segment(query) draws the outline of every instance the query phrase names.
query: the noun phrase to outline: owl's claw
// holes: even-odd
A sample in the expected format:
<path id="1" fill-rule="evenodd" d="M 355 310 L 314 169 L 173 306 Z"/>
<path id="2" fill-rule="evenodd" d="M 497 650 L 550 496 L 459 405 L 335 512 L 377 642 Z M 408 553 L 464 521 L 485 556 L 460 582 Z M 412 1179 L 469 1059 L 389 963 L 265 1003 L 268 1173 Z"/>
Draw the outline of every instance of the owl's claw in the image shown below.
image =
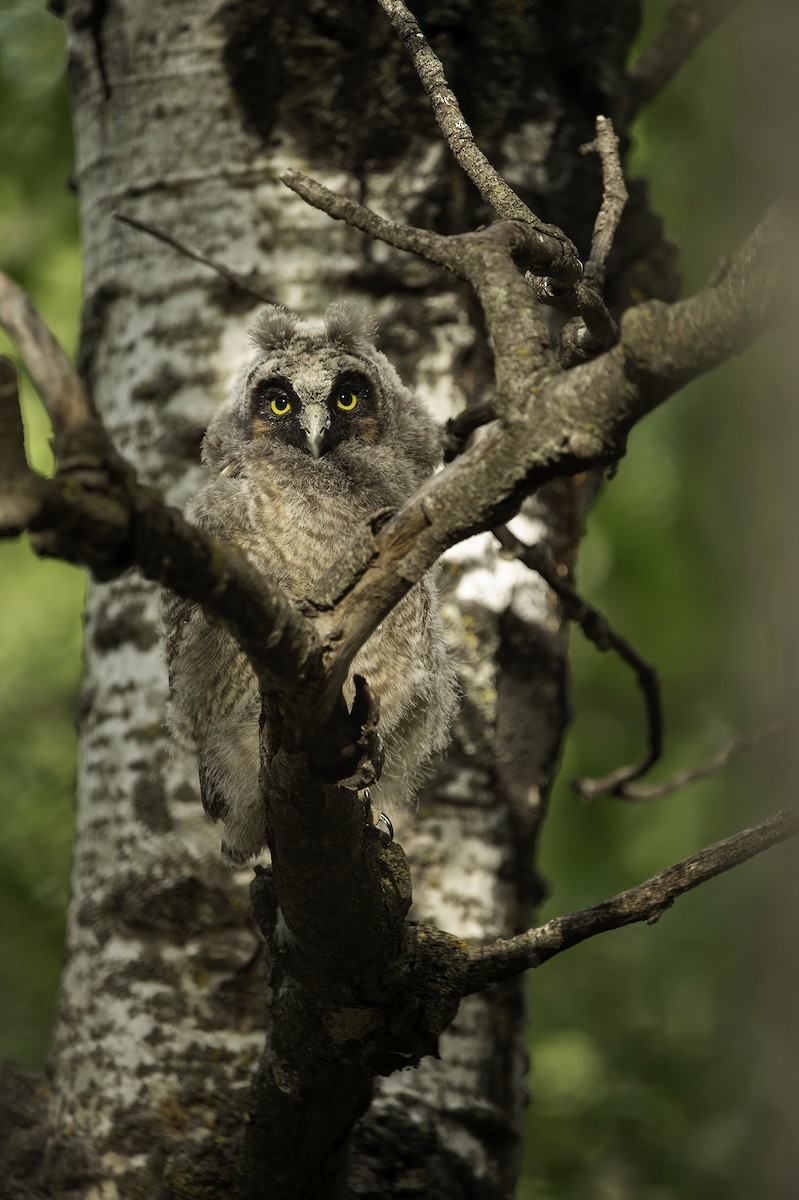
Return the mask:
<path id="1" fill-rule="evenodd" d="M 380 832 L 383 836 L 387 836 L 389 842 L 394 841 L 394 831 L 392 822 L 384 812 L 375 810 L 371 804 L 371 797 L 369 788 L 364 788 L 360 794 L 364 800 L 367 817 L 367 823 L 370 828 L 376 832 Z"/>
<path id="2" fill-rule="evenodd" d="M 375 823 L 376 828 L 382 824 L 384 826 L 390 842 L 394 840 L 394 834 L 393 825 L 386 813 L 381 811 Z"/>

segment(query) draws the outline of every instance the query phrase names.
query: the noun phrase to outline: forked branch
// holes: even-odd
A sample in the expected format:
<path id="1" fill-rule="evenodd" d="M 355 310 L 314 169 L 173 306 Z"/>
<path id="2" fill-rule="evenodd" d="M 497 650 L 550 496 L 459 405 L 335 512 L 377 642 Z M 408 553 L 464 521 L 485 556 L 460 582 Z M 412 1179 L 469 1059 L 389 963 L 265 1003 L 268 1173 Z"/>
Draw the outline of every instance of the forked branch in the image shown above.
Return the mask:
<path id="1" fill-rule="evenodd" d="M 572 279 L 565 283 L 549 270 L 528 266 L 530 284 L 538 300 L 568 314 L 582 316 L 591 341 L 600 348 L 611 344 L 615 337 L 616 328 L 594 280 L 581 281 L 582 267 L 576 248 L 563 231 L 542 221 L 517 195 L 489 162 L 477 145 L 472 132 L 464 118 L 457 99 L 447 82 L 442 64 L 431 48 L 417 22 L 402 0 L 379 0 L 409 56 L 430 101 L 436 120 L 453 156 L 486 202 L 501 220 L 521 220 L 535 231 L 543 252 L 551 257 L 553 264 L 566 264 Z"/>

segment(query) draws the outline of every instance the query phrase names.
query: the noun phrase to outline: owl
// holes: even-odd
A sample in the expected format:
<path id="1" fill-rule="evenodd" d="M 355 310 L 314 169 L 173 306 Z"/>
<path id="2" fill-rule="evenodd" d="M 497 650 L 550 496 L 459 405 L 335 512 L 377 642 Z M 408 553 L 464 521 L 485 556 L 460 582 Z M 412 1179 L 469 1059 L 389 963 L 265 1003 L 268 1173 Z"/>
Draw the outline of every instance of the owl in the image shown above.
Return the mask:
<path id="1" fill-rule="evenodd" d="M 374 345 L 374 330 L 367 314 L 340 304 L 329 308 L 321 321 L 302 320 L 281 308 L 266 309 L 250 332 L 256 352 L 206 432 L 202 455 L 213 476 L 187 508 L 187 518 L 217 539 L 236 542 L 260 571 L 296 600 L 312 592 L 316 581 L 348 545 L 360 524 L 378 509 L 401 506 L 436 466 L 441 458 L 439 433 L 427 410 Z M 196 752 L 202 801 L 208 815 L 224 822 L 222 853 L 230 862 L 245 862 L 265 847 L 265 811 L 259 787 L 259 687 L 246 658 L 229 634 L 207 622 L 198 606 L 168 594 L 164 602 L 170 690 L 167 722 L 176 741 Z M 435 581 L 428 574 L 385 617 L 355 657 L 343 694 L 350 705 L 354 695 L 353 674 L 362 675 L 379 700 L 379 728 L 385 752 L 383 772 L 370 797 L 375 808 L 396 816 L 414 797 L 415 787 L 432 755 L 444 748 L 456 706 L 456 674 L 445 649 Z"/>

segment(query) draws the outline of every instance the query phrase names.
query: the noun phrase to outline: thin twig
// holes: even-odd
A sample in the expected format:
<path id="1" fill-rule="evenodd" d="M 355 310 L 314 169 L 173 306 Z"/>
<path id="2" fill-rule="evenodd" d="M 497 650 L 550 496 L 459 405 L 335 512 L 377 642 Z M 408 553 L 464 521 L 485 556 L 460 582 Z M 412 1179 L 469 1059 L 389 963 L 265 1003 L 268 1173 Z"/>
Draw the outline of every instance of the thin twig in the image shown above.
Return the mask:
<path id="1" fill-rule="evenodd" d="M 29 468 L 25 452 L 24 434 L 19 401 L 19 391 L 17 373 L 11 361 L 5 357 L 0 357 L 0 537 L 16 536 L 28 526 L 40 507 L 40 477 Z"/>
<path id="2" fill-rule="evenodd" d="M 578 624 L 585 636 L 601 651 L 613 650 L 633 670 L 644 701 L 647 729 L 647 750 L 640 762 L 619 768 L 603 778 L 574 780 L 572 785 L 583 799 L 592 800 L 605 795 L 626 795 L 629 783 L 645 774 L 661 758 L 663 747 L 663 719 L 658 673 L 624 637 L 615 631 L 599 611 L 586 602 L 571 582 L 560 576 L 547 550 L 540 546 L 530 546 L 520 540 L 506 527 L 498 527 L 493 531 L 505 551 L 539 574 L 561 600 L 566 618 Z"/>
<path id="3" fill-rule="evenodd" d="M 657 921 L 678 897 L 770 848 L 799 834 L 799 807 L 791 806 L 753 826 L 716 843 L 651 877 L 637 886 L 620 893 L 593 907 L 556 918 L 542 926 L 507 940 L 500 940 L 474 951 L 467 977 L 466 995 L 481 990 L 490 985 L 511 978 L 528 969 L 537 967 L 558 954 L 596 935 L 634 923 Z"/>
<path id="4" fill-rule="evenodd" d="M 679 772 L 667 780 L 657 783 L 625 787 L 619 795 L 623 799 L 635 802 L 645 802 L 665 797 L 690 784 L 701 780 L 713 774 L 724 767 L 742 752 L 759 747 L 783 735 L 796 724 L 796 716 L 779 719 L 752 735 L 739 735 L 732 738 L 712 756 L 703 762 Z"/>
<path id="5" fill-rule="evenodd" d="M 216 259 L 185 243 L 150 223 L 117 211 L 112 214 L 115 219 L 149 235 L 172 247 L 184 256 L 210 268 L 222 277 L 235 288 L 262 303 L 276 305 L 278 301 L 254 285 L 245 277 L 232 270 Z"/>
<path id="6" fill-rule="evenodd" d="M 47 410 L 57 439 L 79 425 L 96 420 L 96 412 L 87 390 L 75 372 L 69 359 L 37 311 L 19 286 L 8 276 L 0 272 L 0 323 L 16 346 L 22 359 Z"/>
<path id="7" fill-rule="evenodd" d="M 297 170 L 287 169 L 280 176 L 282 182 L 309 204 L 377 240 L 415 254 L 450 270 L 455 270 L 455 253 L 448 249 L 448 244 L 456 240 L 417 228 L 398 224 L 380 216 L 371 210 L 330 190 L 316 180 Z"/>
<path id="8" fill-rule="evenodd" d="M 601 292 L 605 281 L 607 259 L 628 197 L 624 174 L 619 154 L 619 142 L 610 119 L 603 116 L 596 116 L 596 139 L 580 149 L 585 153 L 596 151 L 600 157 L 603 182 L 602 202 L 594 224 L 590 255 L 583 272 L 583 282 Z"/>
<path id="9" fill-rule="evenodd" d="M 496 419 L 497 415 L 492 399 L 484 402 L 469 406 L 446 422 L 443 431 L 442 440 L 444 451 L 444 461 L 449 462 L 463 452 L 472 434 L 478 429 Z"/>
<path id="10" fill-rule="evenodd" d="M 641 53 L 629 70 L 628 80 L 636 109 L 648 102 L 665 87 L 707 34 L 740 5 L 740 0 L 673 0 L 660 30 L 648 47 Z"/>

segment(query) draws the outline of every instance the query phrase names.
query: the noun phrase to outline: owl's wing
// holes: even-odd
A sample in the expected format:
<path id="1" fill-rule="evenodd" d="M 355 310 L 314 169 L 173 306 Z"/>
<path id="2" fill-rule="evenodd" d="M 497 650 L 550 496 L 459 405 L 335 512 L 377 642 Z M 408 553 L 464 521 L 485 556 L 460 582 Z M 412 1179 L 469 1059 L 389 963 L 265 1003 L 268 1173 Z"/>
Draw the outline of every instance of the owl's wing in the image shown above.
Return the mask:
<path id="1" fill-rule="evenodd" d="M 198 762 L 200 791 L 203 807 L 207 815 L 215 821 L 226 818 L 229 808 L 228 800 L 216 782 L 209 768 L 205 754 L 200 753 Z"/>
<path id="2" fill-rule="evenodd" d="M 207 622 L 199 605 L 165 590 L 162 599 L 162 606 L 169 685 L 168 726 L 180 745 L 200 751 L 217 722 L 231 719 L 251 686 L 252 675 L 245 657 L 229 634 Z M 224 479 L 217 478 L 209 483 L 198 495 L 186 511 L 189 520 L 219 540 L 245 540 L 249 530 L 247 506 Z"/>

